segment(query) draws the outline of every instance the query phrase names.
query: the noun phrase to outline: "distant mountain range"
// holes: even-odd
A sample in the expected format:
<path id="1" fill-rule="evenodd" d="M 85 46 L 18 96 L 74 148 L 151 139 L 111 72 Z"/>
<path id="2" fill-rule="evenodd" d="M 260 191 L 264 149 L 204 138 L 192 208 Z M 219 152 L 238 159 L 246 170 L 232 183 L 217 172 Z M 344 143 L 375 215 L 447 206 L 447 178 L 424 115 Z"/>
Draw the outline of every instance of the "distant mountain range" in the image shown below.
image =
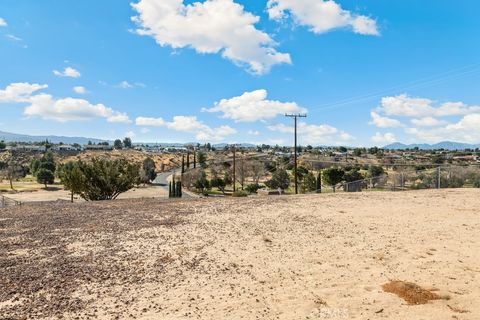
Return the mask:
<path id="1" fill-rule="evenodd" d="M 412 149 L 417 148 L 421 150 L 436 150 L 440 149 L 451 150 L 458 150 L 473 149 L 480 148 L 480 144 L 470 144 L 455 142 L 447 141 L 443 141 L 445 142 L 441 142 L 434 144 L 403 144 L 398 142 L 385 146 L 384 149 L 393 150 L 399 150 Z"/>
<path id="2" fill-rule="evenodd" d="M 3 140 L 7 142 L 22 142 L 27 143 L 42 142 L 46 140 L 52 143 L 58 143 L 62 142 L 65 144 L 72 144 L 77 143 L 82 145 L 86 144 L 90 141 L 93 143 L 98 143 L 108 141 L 108 140 L 97 139 L 93 138 L 79 137 L 71 137 L 50 135 L 48 136 L 35 136 L 20 134 L 11 133 L 2 131 L 0 131 L 0 140 Z"/>
<path id="3" fill-rule="evenodd" d="M 108 142 L 112 144 L 113 141 L 95 138 L 79 137 L 55 136 L 56 135 L 40 136 L 36 136 L 21 134 L 12 133 L 8 132 L 0 131 L 0 141 L 10 142 L 27 143 L 43 142 L 47 140 L 52 143 L 57 144 L 61 142 L 65 144 L 75 144 L 86 145 L 90 141 L 96 144 L 103 142 Z M 134 143 L 137 144 L 147 144 L 152 146 L 171 147 L 182 147 L 188 145 L 195 145 L 198 143 Z M 245 143 L 236 145 L 246 148 L 254 147 L 256 146 L 252 144 Z M 219 144 L 213 144 L 212 146 L 218 149 L 223 148 L 228 144 L 221 143 Z"/>

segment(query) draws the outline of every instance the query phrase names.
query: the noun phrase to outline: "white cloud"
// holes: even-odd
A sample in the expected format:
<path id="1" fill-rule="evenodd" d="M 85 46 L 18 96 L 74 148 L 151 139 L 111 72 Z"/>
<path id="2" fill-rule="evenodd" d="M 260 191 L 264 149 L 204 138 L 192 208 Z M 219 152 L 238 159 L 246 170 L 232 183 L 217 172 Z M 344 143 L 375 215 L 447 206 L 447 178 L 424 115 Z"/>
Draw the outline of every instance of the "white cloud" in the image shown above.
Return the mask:
<path id="1" fill-rule="evenodd" d="M 275 20 L 281 20 L 285 18 L 289 15 L 293 17 L 296 23 L 309 27 L 312 32 L 319 34 L 340 28 L 349 28 L 355 33 L 365 35 L 379 35 L 379 33 L 376 21 L 366 16 L 358 15 L 343 9 L 339 4 L 332 0 L 268 0 L 267 9 L 270 19 Z"/>
<path id="2" fill-rule="evenodd" d="M 443 104 L 438 107 L 434 107 L 434 101 L 426 98 L 413 98 L 405 94 L 401 95 L 382 98 L 381 108 L 379 110 L 384 112 L 386 115 L 395 116 L 399 116 L 416 118 L 429 117 L 439 117 L 459 115 L 463 115 L 480 112 L 480 106 L 469 106 L 461 102 L 448 102 Z"/>
<path id="3" fill-rule="evenodd" d="M 118 86 L 119 88 L 126 89 L 133 88 L 134 86 L 127 81 L 122 81 Z"/>
<path id="4" fill-rule="evenodd" d="M 4 36 L 10 40 L 14 41 L 19 42 L 23 41 L 23 39 L 12 34 L 7 34 Z"/>
<path id="5" fill-rule="evenodd" d="M 276 64 L 291 63 L 290 55 L 278 52 L 274 48 L 276 42 L 267 34 L 255 28 L 255 24 L 259 22 L 259 17 L 245 11 L 243 6 L 231 0 L 207 0 L 203 2 L 195 2 L 185 5 L 182 0 L 142 0 L 131 5 L 139 14 L 131 19 L 140 27 L 135 31 L 141 35 L 152 36 L 160 46 L 169 46 L 174 49 L 189 47 L 203 54 L 219 54 L 239 65 L 245 66 L 253 73 L 261 75 L 266 73 Z"/>
<path id="6" fill-rule="evenodd" d="M 470 143 L 479 143 L 480 139 L 480 112 L 475 114 L 469 114 L 464 116 L 456 122 L 441 127 L 425 128 L 406 128 L 406 133 L 413 136 L 419 140 L 431 143 L 435 143 L 443 141 L 456 141 Z"/>
<path id="7" fill-rule="evenodd" d="M 175 116 L 172 121 L 168 122 L 161 118 L 138 117 L 135 121 L 136 125 L 141 126 L 152 126 L 163 127 L 163 126 L 175 131 L 191 133 L 195 135 L 196 139 L 200 141 L 220 141 L 230 135 L 237 133 L 236 130 L 228 126 L 221 126 L 216 128 L 212 128 L 198 120 L 196 116 Z"/>
<path id="8" fill-rule="evenodd" d="M 390 118 L 381 116 L 377 112 L 373 111 L 372 110 L 371 115 L 372 121 L 369 123 L 381 128 L 400 127 L 402 126 L 401 122 L 395 119 Z"/>
<path id="9" fill-rule="evenodd" d="M 236 130 L 228 126 L 221 126 L 216 128 L 212 128 L 206 125 L 202 122 L 198 120 L 196 116 L 175 116 L 172 122 L 167 122 L 166 126 L 170 129 L 178 131 L 192 133 L 196 135 L 196 139 L 200 141 L 222 141 L 225 137 L 236 133 Z"/>
<path id="10" fill-rule="evenodd" d="M 150 132 L 150 129 L 146 128 L 143 128 L 139 131 L 143 134 L 146 134 Z"/>
<path id="11" fill-rule="evenodd" d="M 205 112 L 223 112 L 222 118 L 231 119 L 240 122 L 253 122 L 261 120 L 266 120 L 274 118 L 278 115 L 288 113 L 303 113 L 307 111 L 306 109 L 299 107 L 295 102 L 289 102 L 285 103 L 273 100 L 267 100 L 267 96 L 268 94 L 266 90 L 258 90 L 250 92 L 246 92 L 240 96 L 229 99 L 224 99 L 217 103 L 211 109 L 201 109 Z"/>
<path id="12" fill-rule="evenodd" d="M 382 135 L 382 134 L 378 132 L 373 136 L 372 135 L 371 140 L 376 143 L 384 143 L 388 144 L 396 142 L 396 138 L 394 134 L 392 133 L 386 133 Z"/>
<path id="13" fill-rule="evenodd" d="M 77 70 L 73 68 L 69 67 L 67 67 L 63 70 L 65 71 L 59 71 L 55 70 L 53 71 L 54 75 L 61 77 L 65 77 L 78 78 L 81 76 L 81 73 Z"/>
<path id="14" fill-rule="evenodd" d="M 161 118 L 157 118 L 141 117 L 137 117 L 135 121 L 136 125 L 141 126 L 162 126 L 166 125 L 166 122 Z"/>
<path id="15" fill-rule="evenodd" d="M 8 25 L 5 19 L 4 19 L 0 17 L 0 27 L 4 27 L 8 26 Z"/>
<path id="16" fill-rule="evenodd" d="M 40 117 L 44 119 L 53 120 L 61 122 L 90 120 L 96 118 L 105 118 L 108 122 L 117 123 L 127 123 L 131 122 L 126 114 L 116 111 L 101 104 L 92 104 L 86 100 L 81 99 L 67 98 L 55 100 L 50 94 L 41 94 L 33 96 L 29 99 L 30 105 L 25 108 L 24 114 L 33 117 Z"/>
<path id="17" fill-rule="evenodd" d="M 33 84 L 27 83 L 12 83 L 2 90 L 0 90 L 0 103 L 9 103 L 28 102 L 33 93 L 43 89 L 48 88 L 48 85 Z"/>
<path id="18" fill-rule="evenodd" d="M 87 92 L 86 88 L 82 86 L 75 86 L 73 89 L 73 91 L 77 93 L 78 94 L 86 94 Z"/>
<path id="19" fill-rule="evenodd" d="M 312 144 L 316 145 L 320 144 L 337 145 L 350 142 L 356 139 L 349 134 L 336 128 L 329 125 L 311 125 L 301 122 L 298 125 L 297 131 L 300 138 L 300 143 Z M 283 124 L 278 124 L 276 125 L 267 126 L 268 130 L 284 133 L 288 133 L 293 135 L 294 131 L 294 127 Z"/>
<path id="20" fill-rule="evenodd" d="M 445 121 L 439 120 L 435 118 L 431 117 L 423 117 L 425 118 L 416 119 L 412 119 L 411 122 L 413 125 L 421 127 L 432 127 L 439 126 L 447 124 L 447 122 Z"/>
<path id="21" fill-rule="evenodd" d="M 247 132 L 249 135 L 258 136 L 260 135 L 260 132 L 256 130 L 250 130 Z"/>

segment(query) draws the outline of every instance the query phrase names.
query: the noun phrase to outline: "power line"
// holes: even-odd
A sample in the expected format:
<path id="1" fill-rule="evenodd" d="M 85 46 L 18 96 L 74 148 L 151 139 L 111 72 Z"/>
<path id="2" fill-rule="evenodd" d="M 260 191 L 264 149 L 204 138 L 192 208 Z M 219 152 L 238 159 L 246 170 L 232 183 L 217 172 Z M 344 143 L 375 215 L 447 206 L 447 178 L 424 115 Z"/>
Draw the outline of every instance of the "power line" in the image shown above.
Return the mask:
<path id="1" fill-rule="evenodd" d="M 395 86 L 382 90 L 354 97 L 344 99 L 315 108 L 310 109 L 310 112 L 314 112 L 323 110 L 334 109 L 346 105 L 375 98 L 389 93 L 394 90 L 403 90 L 423 87 L 440 83 L 446 80 L 451 80 L 449 79 L 466 76 L 480 72 L 479 68 L 480 64 L 477 63 L 473 64 L 450 70 L 436 75 L 423 78 Z"/>

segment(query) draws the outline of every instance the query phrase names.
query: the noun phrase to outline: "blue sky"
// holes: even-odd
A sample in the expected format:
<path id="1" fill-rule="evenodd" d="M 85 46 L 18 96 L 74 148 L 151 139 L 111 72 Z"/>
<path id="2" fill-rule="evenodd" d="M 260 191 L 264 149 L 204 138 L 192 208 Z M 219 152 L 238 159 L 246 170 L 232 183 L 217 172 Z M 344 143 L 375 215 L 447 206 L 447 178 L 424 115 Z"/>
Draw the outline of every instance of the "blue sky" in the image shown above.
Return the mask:
<path id="1" fill-rule="evenodd" d="M 36 1 L 1 0 L 0 8 L 0 130 L 19 133 L 82 136 L 112 139 L 129 135 L 137 142 L 242 142 L 291 144 L 292 121 L 282 116 L 286 112 L 306 112 L 309 116 L 300 125 L 299 139 L 302 144 L 363 146 L 384 145 L 394 141 L 435 143 L 444 140 L 480 143 L 480 25 L 478 1 L 408 0 L 375 1 L 271 0 L 222 0 L 192 1 L 168 0 Z"/>

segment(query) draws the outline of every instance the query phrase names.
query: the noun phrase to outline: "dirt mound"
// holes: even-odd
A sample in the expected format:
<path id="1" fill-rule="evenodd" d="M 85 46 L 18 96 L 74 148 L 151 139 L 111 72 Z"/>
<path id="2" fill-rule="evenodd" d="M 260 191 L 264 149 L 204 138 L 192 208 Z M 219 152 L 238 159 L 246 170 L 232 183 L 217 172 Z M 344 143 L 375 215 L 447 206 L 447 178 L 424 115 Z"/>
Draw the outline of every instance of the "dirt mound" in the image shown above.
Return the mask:
<path id="1" fill-rule="evenodd" d="M 408 304 L 413 305 L 425 304 L 432 300 L 437 300 L 446 299 L 446 297 L 443 297 L 429 290 L 427 290 L 413 283 L 401 281 L 392 281 L 382 286 L 382 287 L 385 292 L 391 293 L 395 294 L 405 300 Z"/>

